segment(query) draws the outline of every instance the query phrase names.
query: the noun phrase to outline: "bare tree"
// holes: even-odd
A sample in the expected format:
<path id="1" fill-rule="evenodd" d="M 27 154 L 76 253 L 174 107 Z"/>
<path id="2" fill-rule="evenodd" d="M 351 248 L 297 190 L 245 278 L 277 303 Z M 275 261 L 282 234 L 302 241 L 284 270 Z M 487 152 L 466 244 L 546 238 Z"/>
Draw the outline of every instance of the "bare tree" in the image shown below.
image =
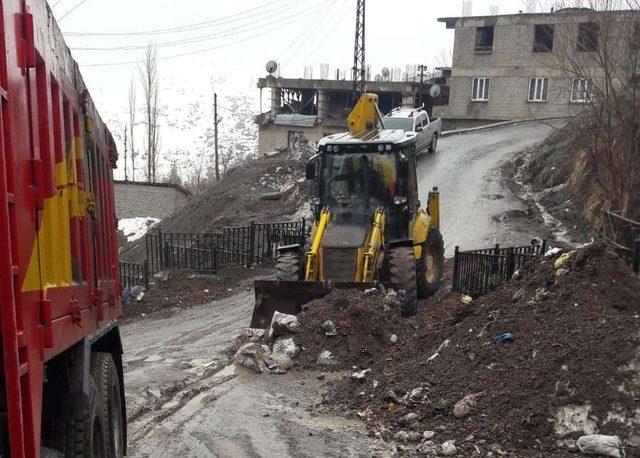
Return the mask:
<path id="1" fill-rule="evenodd" d="M 128 98 L 129 106 L 128 105 L 129 113 L 129 134 L 131 150 L 131 159 L 132 179 L 135 183 L 135 170 L 136 172 L 135 161 L 136 154 L 135 147 L 135 135 L 136 113 L 137 109 L 136 102 L 136 94 L 135 81 L 133 77 L 132 77 L 130 85 Z"/>
<path id="2" fill-rule="evenodd" d="M 159 124 L 158 124 L 160 112 L 159 101 L 159 78 L 157 68 L 157 58 L 155 48 L 150 44 L 147 49 L 143 63 L 143 67 L 139 69 L 140 76 L 143 88 L 145 100 L 144 108 L 145 112 L 146 135 L 145 144 L 147 160 L 147 180 L 151 182 L 155 182 L 157 177 L 158 156 L 159 144 Z"/>
<path id="3" fill-rule="evenodd" d="M 123 130 L 123 134 L 124 154 L 124 180 L 128 182 L 128 166 L 127 161 L 128 151 L 127 149 L 128 145 L 128 129 L 126 125 L 122 125 Z"/>

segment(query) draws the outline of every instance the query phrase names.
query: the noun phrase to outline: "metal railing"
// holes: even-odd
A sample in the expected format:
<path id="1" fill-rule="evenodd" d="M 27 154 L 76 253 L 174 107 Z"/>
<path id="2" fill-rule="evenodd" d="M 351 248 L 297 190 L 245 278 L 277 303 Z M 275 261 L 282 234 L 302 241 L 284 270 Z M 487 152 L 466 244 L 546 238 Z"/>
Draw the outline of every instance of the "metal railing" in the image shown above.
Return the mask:
<path id="1" fill-rule="evenodd" d="M 120 275 L 121 283 L 123 288 L 131 288 L 135 286 L 141 286 L 148 290 L 149 284 L 149 266 L 147 260 L 143 264 L 124 262 L 120 262 L 119 266 L 120 268 Z"/>
<path id="2" fill-rule="evenodd" d="M 510 280 L 514 273 L 528 261 L 537 255 L 544 254 L 547 248 L 547 244 L 545 240 L 541 244 L 526 246 L 501 248 L 499 244 L 493 248 L 465 251 L 460 251 L 459 247 L 455 247 L 452 290 L 467 294 L 475 298 L 487 293 Z"/>
<path id="3" fill-rule="evenodd" d="M 220 228 L 209 233 L 172 233 L 159 230 L 146 234 L 146 251 L 150 272 L 155 273 L 168 269 L 189 269 L 202 273 L 216 273 L 221 266 L 230 265 L 248 266 L 274 258 L 277 246 L 298 243 L 303 245 L 306 237 L 306 223 L 304 219 L 298 222 L 266 223 L 252 223 L 248 226 Z"/>

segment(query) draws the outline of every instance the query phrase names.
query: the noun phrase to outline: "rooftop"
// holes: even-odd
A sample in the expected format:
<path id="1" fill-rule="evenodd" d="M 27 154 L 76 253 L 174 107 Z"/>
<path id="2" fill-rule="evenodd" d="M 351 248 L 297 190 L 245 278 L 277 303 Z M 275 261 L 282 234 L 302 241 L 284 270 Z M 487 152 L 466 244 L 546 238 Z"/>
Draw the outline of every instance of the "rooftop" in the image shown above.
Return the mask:
<path id="1" fill-rule="evenodd" d="M 190 197 L 192 196 L 192 193 L 182 186 L 177 184 L 170 183 L 150 182 L 142 181 L 114 180 L 114 185 L 134 185 L 150 187 L 158 187 L 173 188 L 186 195 Z"/>

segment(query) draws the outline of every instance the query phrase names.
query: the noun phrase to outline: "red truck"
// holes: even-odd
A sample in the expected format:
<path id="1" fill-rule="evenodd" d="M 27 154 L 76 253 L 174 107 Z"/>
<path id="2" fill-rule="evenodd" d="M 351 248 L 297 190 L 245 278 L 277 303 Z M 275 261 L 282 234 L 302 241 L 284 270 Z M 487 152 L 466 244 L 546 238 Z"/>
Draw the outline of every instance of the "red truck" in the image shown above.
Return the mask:
<path id="1" fill-rule="evenodd" d="M 0 5 L 0 193 L 0 340 L 2 360 L 0 379 L 0 456 L 36 457 L 44 450 L 56 450 L 66 456 L 119 457 L 126 453 L 126 429 L 121 340 L 115 319 L 122 313 L 112 172 L 116 164 L 117 154 L 113 138 L 98 114 L 80 73 L 45 0 L 1 0 Z"/>

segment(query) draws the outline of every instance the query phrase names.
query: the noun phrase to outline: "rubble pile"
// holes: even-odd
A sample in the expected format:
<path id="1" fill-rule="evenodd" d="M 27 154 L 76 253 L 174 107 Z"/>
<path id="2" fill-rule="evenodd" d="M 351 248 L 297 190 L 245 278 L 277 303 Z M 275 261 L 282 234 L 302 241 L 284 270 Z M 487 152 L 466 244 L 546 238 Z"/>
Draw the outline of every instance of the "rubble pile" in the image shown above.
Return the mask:
<path id="1" fill-rule="evenodd" d="M 327 367 L 318 365 L 321 353 L 330 351 L 337 368 L 347 369 L 342 377 L 329 379 L 322 403 L 340 408 L 346 414 L 367 420 L 374 434 L 391 447 L 429 454 L 471 456 L 475 455 L 562 456 L 582 449 L 585 453 L 598 447 L 610 450 L 609 456 L 623 456 L 615 450 L 616 444 L 627 448 L 627 456 L 634 456 L 634 446 L 640 445 L 640 312 L 640 281 L 605 246 L 597 244 L 569 253 L 557 253 L 532 261 L 514 276 L 510 283 L 479 299 L 462 301 L 454 293 L 422 305 L 418 317 L 402 319 L 383 293 L 365 294 L 353 291 L 337 291 L 321 300 L 315 301 L 298 317 L 303 330 L 293 338 L 303 350 L 295 363 L 325 371 Z"/>

